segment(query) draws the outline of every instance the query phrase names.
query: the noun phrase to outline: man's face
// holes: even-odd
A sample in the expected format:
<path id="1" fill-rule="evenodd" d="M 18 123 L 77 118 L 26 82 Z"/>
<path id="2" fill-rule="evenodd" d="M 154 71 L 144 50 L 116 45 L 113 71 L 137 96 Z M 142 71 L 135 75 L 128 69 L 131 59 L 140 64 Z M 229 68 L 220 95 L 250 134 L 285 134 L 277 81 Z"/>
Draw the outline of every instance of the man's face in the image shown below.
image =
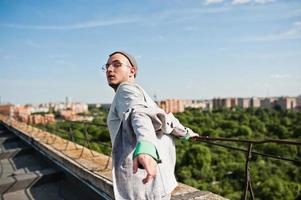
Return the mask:
<path id="1" fill-rule="evenodd" d="M 109 85 L 116 90 L 119 84 L 126 81 L 130 81 L 134 80 L 135 69 L 131 66 L 127 58 L 121 54 L 118 53 L 113 55 L 107 60 L 108 67 L 106 73 L 107 80 Z"/>

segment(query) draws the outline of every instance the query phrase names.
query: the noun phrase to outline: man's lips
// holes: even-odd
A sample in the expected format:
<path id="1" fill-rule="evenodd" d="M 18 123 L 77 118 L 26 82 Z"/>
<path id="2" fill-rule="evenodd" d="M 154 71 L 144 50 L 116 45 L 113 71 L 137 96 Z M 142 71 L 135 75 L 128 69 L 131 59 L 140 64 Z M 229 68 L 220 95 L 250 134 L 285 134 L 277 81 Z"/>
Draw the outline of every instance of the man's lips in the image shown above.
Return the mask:
<path id="1" fill-rule="evenodd" d="M 110 79 L 110 80 L 115 78 L 115 76 L 113 75 L 108 75 L 107 78 Z"/>

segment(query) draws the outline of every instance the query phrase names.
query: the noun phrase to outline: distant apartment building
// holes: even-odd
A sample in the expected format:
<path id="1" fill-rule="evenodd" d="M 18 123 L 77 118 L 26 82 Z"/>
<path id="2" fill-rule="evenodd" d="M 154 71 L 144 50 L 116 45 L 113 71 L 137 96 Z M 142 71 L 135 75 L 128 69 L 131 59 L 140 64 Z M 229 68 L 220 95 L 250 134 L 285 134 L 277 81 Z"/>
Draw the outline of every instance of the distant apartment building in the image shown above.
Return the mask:
<path id="1" fill-rule="evenodd" d="M 235 107 L 238 106 L 238 99 L 236 98 L 230 98 L 231 106 L 231 107 Z"/>
<path id="2" fill-rule="evenodd" d="M 229 102 L 223 101 L 223 99 L 221 98 L 214 98 L 213 101 L 213 108 L 216 109 L 220 108 L 227 107 L 227 103 L 229 104 L 228 106 L 230 106 L 230 104 Z"/>
<path id="3" fill-rule="evenodd" d="M 84 121 L 89 122 L 93 121 L 94 118 L 91 116 L 87 116 L 73 115 L 70 119 L 69 117 L 69 121 L 79 121 L 83 122 Z"/>
<path id="4" fill-rule="evenodd" d="M 50 110 L 49 105 L 45 105 L 41 104 L 37 106 L 33 106 L 32 112 L 35 113 L 48 113 Z"/>
<path id="5" fill-rule="evenodd" d="M 42 115 L 38 114 L 34 115 L 28 116 L 28 120 L 27 118 L 26 123 L 31 124 L 45 124 L 44 121 L 44 117 Z"/>
<path id="6" fill-rule="evenodd" d="M 183 112 L 184 110 L 184 105 L 182 100 L 176 99 L 169 99 L 165 100 L 159 102 L 161 103 L 159 104 L 161 108 L 165 110 L 168 114 L 170 112 L 172 113 Z"/>
<path id="7" fill-rule="evenodd" d="M 244 108 L 249 108 L 251 105 L 251 99 L 249 98 L 237 98 L 237 106 Z"/>
<path id="8" fill-rule="evenodd" d="M 0 105 L 0 114 L 8 116 L 13 116 L 14 110 L 14 105 L 8 104 L 6 105 Z"/>
<path id="9" fill-rule="evenodd" d="M 256 98 L 254 97 L 250 99 L 250 107 L 255 108 L 259 108 L 260 106 L 260 98 Z"/>
<path id="10" fill-rule="evenodd" d="M 35 115 L 31 115 L 28 117 L 28 121 L 25 123 L 34 124 L 44 124 L 55 123 L 55 116 L 52 114 L 47 114 L 43 115 L 39 114 L 33 114 Z"/>
<path id="11" fill-rule="evenodd" d="M 93 119 L 93 117 L 89 116 L 85 116 L 77 115 L 74 111 L 70 110 L 62 110 L 61 112 L 60 110 L 60 114 L 65 120 L 72 121 L 92 121 Z"/>
<path id="12" fill-rule="evenodd" d="M 55 123 L 56 122 L 54 114 L 46 114 L 44 115 L 45 119 L 45 123 Z"/>
<path id="13" fill-rule="evenodd" d="M 52 106 L 54 111 L 57 112 L 59 112 L 63 119 L 70 121 L 92 121 L 94 117 L 86 116 L 77 115 L 80 113 L 87 113 L 88 111 L 88 104 L 84 103 L 81 103 L 71 102 L 71 98 L 66 96 L 65 103 L 52 103 L 51 106 Z M 97 106 L 99 106 L 98 103 Z"/>
<path id="14" fill-rule="evenodd" d="M 0 108 L 0 113 L 2 114 L 11 116 L 20 121 L 23 122 L 30 124 L 42 124 L 55 122 L 54 115 L 50 114 L 40 115 L 41 114 L 35 115 L 31 113 L 38 112 L 44 112 L 48 110 L 44 108 L 43 109 L 37 108 L 35 108 L 29 105 L 17 105 L 19 106 L 11 105 L 1 105 Z"/>
<path id="15" fill-rule="evenodd" d="M 212 101 L 213 107 L 214 109 L 223 108 L 230 108 L 234 107 L 249 108 L 249 107 L 256 108 L 262 107 L 262 106 L 266 108 L 271 108 L 275 99 L 267 98 L 264 99 L 252 97 L 253 98 L 214 98 Z"/>
<path id="16" fill-rule="evenodd" d="M 33 107 L 32 106 L 24 105 L 26 106 L 22 105 L 21 105 L 19 106 L 15 106 L 14 111 L 14 117 L 19 120 L 23 122 L 28 122 L 28 119 L 30 115 L 33 111 Z"/>
<path id="17" fill-rule="evenodd" d="M 296 110 L 301 111 L 301 95 L 296 98 L 297 103 Z"/>
<path id="18" fill-rule="evenodd" d="M 205 111 L 206 110 L 212 110 L 213 108 L 213 104 L 212 100 L 206 100 L 204 101 L 206 105 Z"/>
<path id="19" fill-rule="evenodd" d="M 84 103 L 73 103 L 72 105 L 71 103 L 70 109 L 75 113 L 83 113 L 88 112 L 88 105 Z"/>
<path id="20" fill-rule="evenodd" d="M 214 98 L 213 101 L 213 107 L 214 109 L 221 108 L 229 108 L 233 107 L 238 106 L 238 99 L 236 98 Z"/>
<path id="21" fill-rule="evenodd" d="M 60 113 L 62 116 L 64 118 L 71 121 L 92 121 L 94 117 L 86 116 L 79 116 L 78 113 L 84 113 L 88 112 L 88 105 L 84 103 L 72 103 L 70 98 L 66 98 L 66 103 L 56 103 L 40 104 L 35 106 L 29 105 L 22 105 L 18 106 L 12 105 L 0 105 L 0 114 L 9 115 L 14 117 L 19 120 L 23 122 L 34 124 L 40 124 L 51 123 L 55 122 L 55 116 L 52 114 L 46 114 L 53 110 Z"/>
<path id="22" fill-rule="evenodd" d="M 54 105 L 53 103 L 53 108 L 55 112 L 58 112 L 62 110 L 66 110 L 67 109 L 66 104 L 60 103 L 55 103 Z"/>
<path id="23" fill-rule="evenodd" d="M 293 110 L 297 109 L 297 98 L 295 97 L 280 97 L 277 101 L 277 103 L 276 104 L 280 106 L 280 108 L 285 110 L 286 109 Z"/>
<path id="24" fill-rule="evenodd" d="M 70 97 L 66 97 L 65 100 L 65 107 L 68 108 L 71 106 L 72 102 L 72 98 Z"/>
<path id="25" fill-rule="evenodd" d="M 200 108 L 204 110 L 211 110 L 212 108 L 212 101 L 210 100 L 182 100 L 183 104 L 184 104 L 184 108 Z"/>
<path id="26" fill-rule="evenodd" d="M 195 100 L 187 99 L 183 99 L 181 100 L 185 108 L 186 107 L 189 105 L 196 104 L 197 101 Z"/>
<path id="27" fill-rule="evenodd" d="M 59 112 L 67 110 L 73 111 L 71 112 L 75 114 L 79 113 L 83 113 L 88 112 L 88 104 L 82 103 L 72 103 L 67 105 L 66 102 L 64 105 L 63 103 L 59 103 L 54 105 L 54 111 Z"/>
<path id="28" fill-rule="evenodd" d="M 263 108 L 269 109 L 274 107 L 276 103 L 277 98 L 271 97 L 267 98 L 264 98 L 260 100 L 260 107 Z"/>
<path id="29" fill-rule="evenodd" d="M 88 104 L 88 107 L 94 107 L 98 108 L 102 106 L 102 104 L 98 103 L 92 103 Z"/>

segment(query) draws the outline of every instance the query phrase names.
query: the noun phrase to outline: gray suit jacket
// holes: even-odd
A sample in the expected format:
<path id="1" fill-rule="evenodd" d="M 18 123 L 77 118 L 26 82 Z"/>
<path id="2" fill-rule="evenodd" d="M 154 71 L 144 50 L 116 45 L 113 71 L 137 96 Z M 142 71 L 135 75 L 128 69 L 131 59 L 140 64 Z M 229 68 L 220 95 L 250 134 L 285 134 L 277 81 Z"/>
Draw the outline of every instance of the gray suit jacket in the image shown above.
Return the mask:
<path id="1" fill-rule="evenodd" d="M 125 82 L 118 87 L 108 115 L 108 125 L 113 148 L 112 147 L 113 169 L 113 181 L 115 198 L 128 200 L 159 199 L 164 196 L 170 194 L 177 184 L 174 174 L 175 161 L 176 161 L 174 136 L 184 136 L 188 132 L 171 113 L 167 114 L 154 103 L 154 102 L 138 84 Z M 154 144 L 163 162 L 158 164 L 157 173 L 156 177 L 151 181 L 144 185 L 141 180 L 146 176 L 145 170 L 139 168 L 137 173 L 133 175 L 133 153 L 138 142 L 144 140 Z"/>

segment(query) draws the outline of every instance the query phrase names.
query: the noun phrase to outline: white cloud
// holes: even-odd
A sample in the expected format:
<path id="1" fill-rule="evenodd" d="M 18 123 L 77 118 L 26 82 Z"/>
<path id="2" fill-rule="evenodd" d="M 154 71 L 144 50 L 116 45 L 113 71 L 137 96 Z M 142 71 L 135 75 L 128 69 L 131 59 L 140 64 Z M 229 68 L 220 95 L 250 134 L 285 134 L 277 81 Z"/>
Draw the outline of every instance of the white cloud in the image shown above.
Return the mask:
<path id="1" fill-rule="evenodd" d="M 232 3 L 233 5 L 237 5 L 246 4 L 251 2 L 251 0 L 233 0 Z"/>
<path id="2" fill-rule="evenodd" d="M 255 3 L 264 4 L 273 2 L 276 0 L 254 0 Z"/>
<path id="3" fill-rule="evenodd" d="M 12 28 L 17 29 L 42 30 L 67 30 L 88 29 L 101 27 L 118 25 L 123 24 L 130 24 L 139 22 L 139 26 L 155 26 L 161 23 L 173 23 L 184 22 L 193 19 L 198 16 L 213 13 L 224 13 L 232 9 L 228 7 L 206 8 L 198 7 L 197 8 L 179 9 L 175 9 L 167 10 L 155 13 L 152 14 L 146 17 L 137 15 L 135 16 L 126 16 L 118 18 L 115 18 L 92 20 L 81 22 L 76 22 L 71 24 L 59 25 L 42 25 L 44 24 L 36 25 L 25 24 L 7 23 L 0 23 L 0 27 Z M 226 0 L 206 0 L 208 4 L 222 2 Z M 27 44 L 34 46 L 32 42 L 28 41 Z"/>
<path id="4" fill-rule="evenodd" d="M 294 39 L 301 38 L 301 22 L 295 22 L 293 27 L 287 31 L 280 34 L 278 35 L 283 38 Z"/>
<path id="5" fill-rule="evenodd" d="M 11 28 L 24 29 L 47 30 L 66 30 L 83 29 L 94 28 L 98 27 L 114 25 L 121 24 L 133 23 L 138 21 L 140 19 L 136 18 L 128 18 L 124 17 L 126 18 L 121 18 L 106 20 L 96 20 L 66 25 L 34 25 L 14 24 L 0 24 L 2 26 Z"/>
<path id="6" fill-rule="evenodd" d="M 241 41 L 248 42 L 254 42 L 269 41 L 280 40 L 297 39 L 301 39 L 301 21 L 299 22 L 295 22 L 291 28 L 285 31 L 280 32 L 268 35 L 263 36 L 251 37 L 242 39 Z"/>
<path id="7" fill-rule="evenodd" d="M 233 0 L 232 3 L 232 5 L 239 5 L 252 3 L 255 4 L 265 4 L 270 3 L 276 1 L 274 0 Z"/>
<path id="8" fill-rule="evenodd" d="M 292 25 L 299 27 L 301 26 L 301 21 L 297 22 L 296 22 Z"/>
<path id="9" fill-rule="evenodd" d="M 288 74 L 272 74 L 271 73 L 270 78 L 277 79 L 285 79 L 290 78 L 290 75 Z"/>
<path id="10" fill-rule="evenodd" d="M 205 3 L 205 5 L 214 4 L 221 3 L 225 0 L 206 0 Z"/>
<path id="11" fill-rule="evenodd" d="M 290 51 L 280 52 L 269 52 L 259 53 L 253 52 L 253 53 L 238 55 L 241 57 L 245 59 L 260 60 L 264 60 L 281 59 L 293 59 L 301 57 L 301 51 L 291 50 Z"/>
<path id="12" fill-rule="evenodd" d="M 159 21 L 165 20 L 169 18 L 173 20 L 181 21 L 183 22 L 182 18 L 183 19 L 185 20 L 187 19 L 191 19 L 195 16 L 198 15 L 216 13 L 222 13 L 226 12 L 230 10 L 230 8 L 226 7 L 210 8 L 206 7 L 205 9 L 201 7 L 196 7 L 198 8 L 193 8 L 183 9 L 185 8 L 177 9 L 167 10 L 160 12 L 152 14 L 149 18 L 147 18 L 148 21 L 155 20 L 161 20 Z"/>

